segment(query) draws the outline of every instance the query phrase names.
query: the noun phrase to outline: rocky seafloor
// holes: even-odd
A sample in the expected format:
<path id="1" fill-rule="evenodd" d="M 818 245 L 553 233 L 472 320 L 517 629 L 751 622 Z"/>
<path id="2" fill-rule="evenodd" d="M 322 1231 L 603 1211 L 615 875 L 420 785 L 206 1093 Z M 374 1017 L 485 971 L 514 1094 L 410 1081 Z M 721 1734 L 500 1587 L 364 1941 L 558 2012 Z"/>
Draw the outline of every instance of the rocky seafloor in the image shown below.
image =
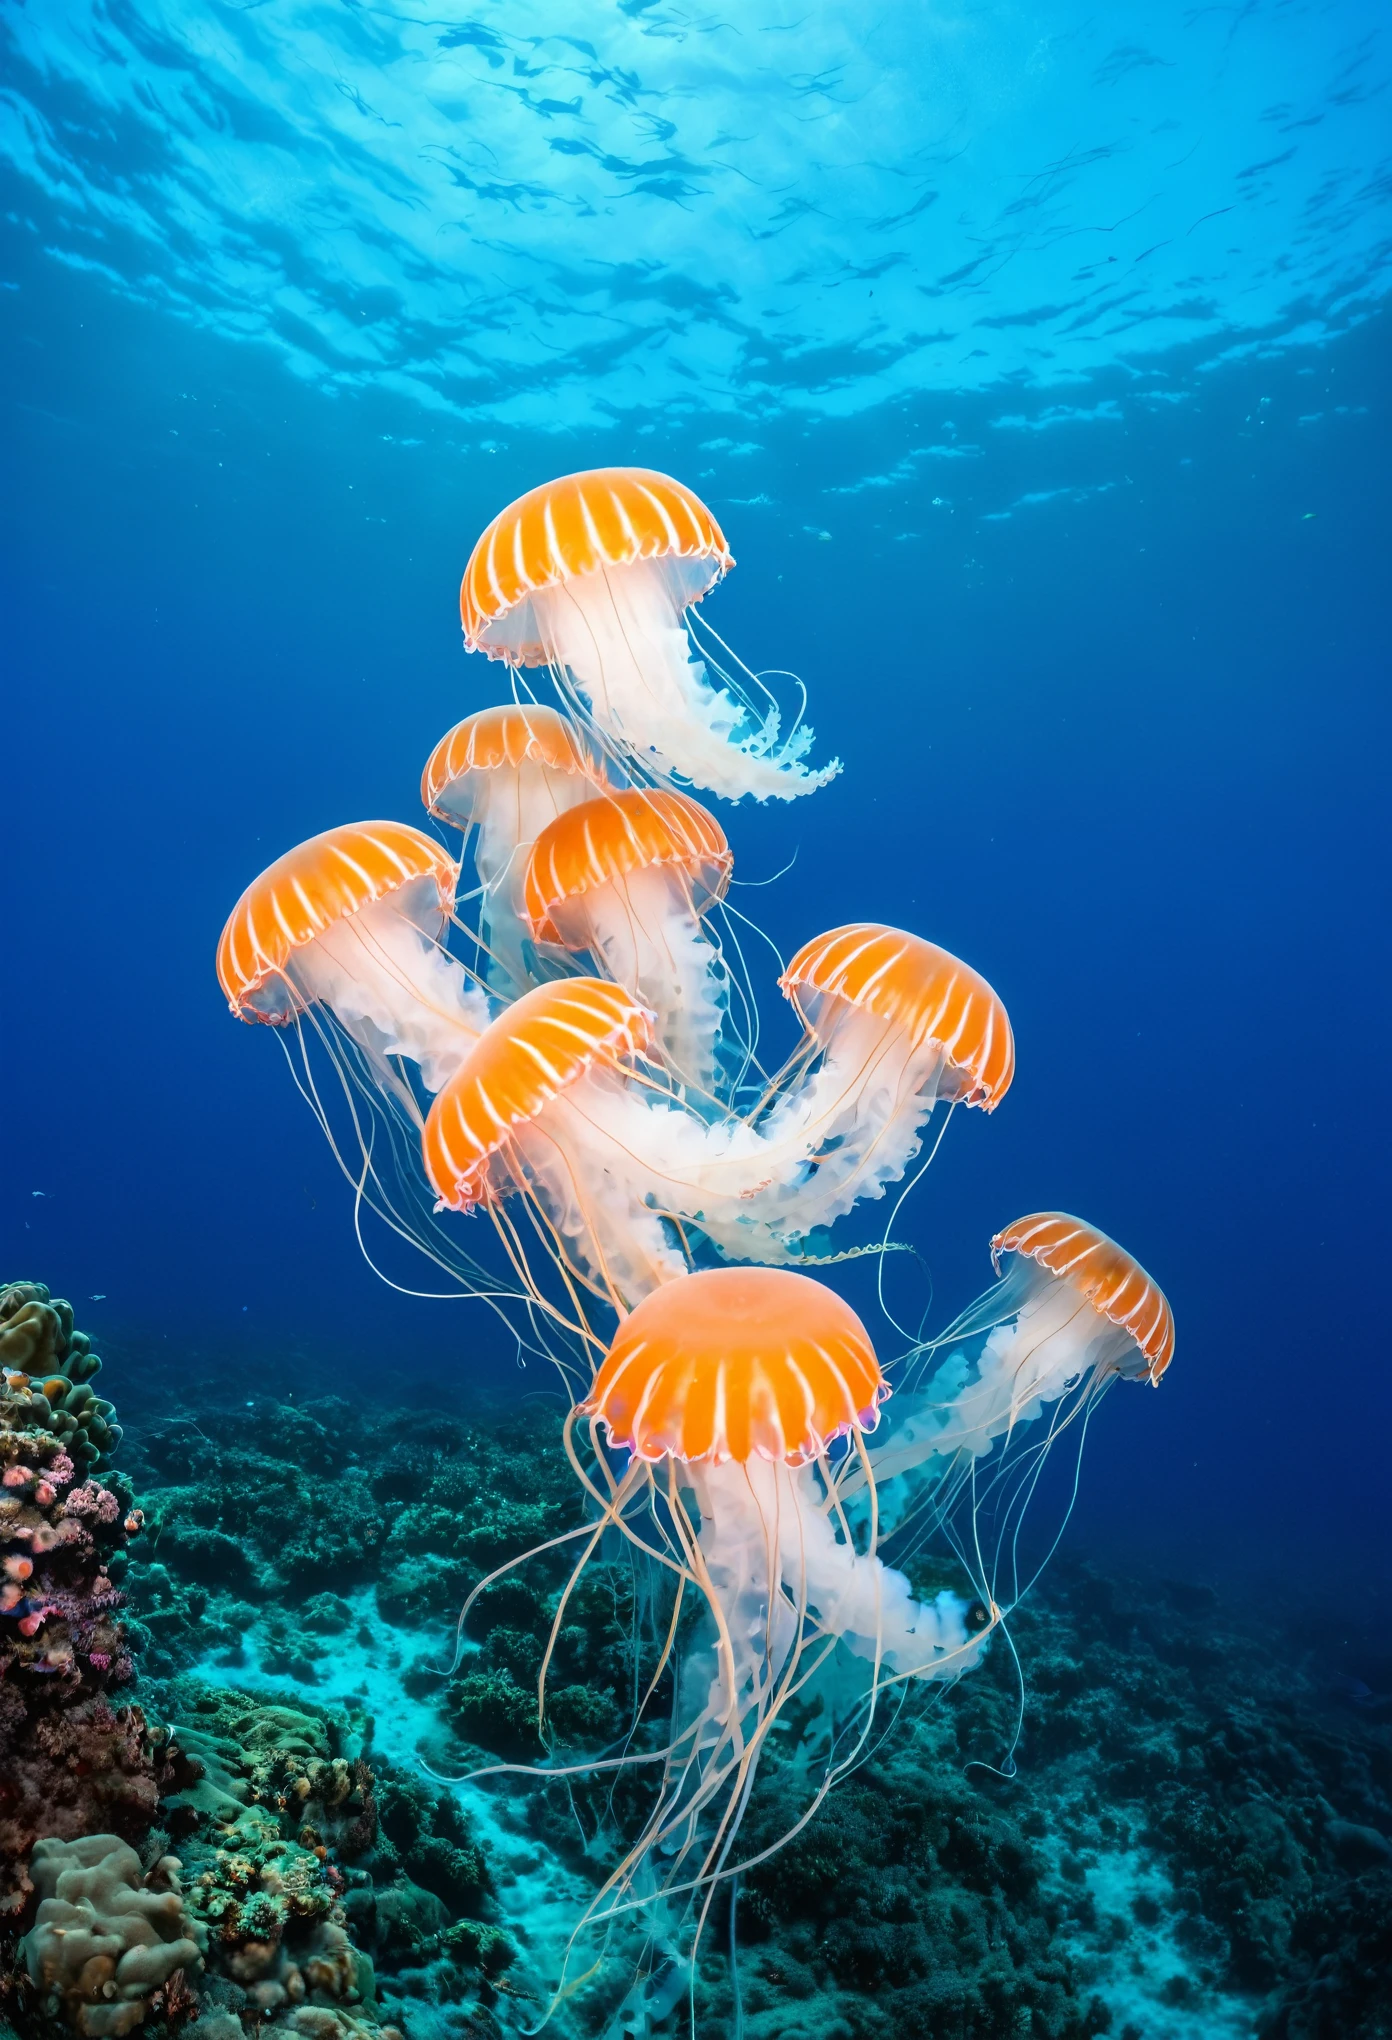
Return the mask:
<path id="1" fill-rule="evenodd" d="M 70 1310 L 31 1284 L 0 1293 L 0 2021 L 24 2039 L 182 2030 L 194 2039 L 443 2040 L 531 2032 L 544 2015 L 569 1927 L 614 1859 L 642 1796 L 638 1777 L 440 1781 L 499 1763 L 538 1761 L 535 1673 L 570 1560 L 558 1550 L 481 1596 L 456 1664 L 454 1621 L 465 1595 L 492 1569 L 581 1520 L 554 1397 L 467 1418 L 413 1384 L 407 1408 L 386 1377 L 361 1401 L 309 1392 L 305 1368 L 268 1364 L 255 1393 L 155 1351 L 122 1367 L 122 1432 Z M 789 1843 L 746 1874 L 705 1941 L 693 1992 L 632 1988 L 623 1944 L 550 2015 L 562 2040 L 645 2033 L 756 2040 L 1074 2040 L 1104 2032 L 1119 2040 L 1366 2040 L 1392 2034 L 1392 1654 L 1341 1680 L 1308 1629 L 1301 1647 L 1202 1586 L 1116 1577 L 1062 1554 L 1012 1625 L 1028 1693 L 1012 1777 L 998 1775 L 1015 1735 L 1020 1686 L 1006 1650 L 950 1691 L 910 1695 L 861 1766 Z M 552 1763 L 612 1749 L 633 1708 L 635 1579 L 621 1561 L 596 1565 L 568 1607 L 550 1674 Z M 784 1830 L 804 1791 L 795 1734 L 776 1739 L 741 1839 L 750 1857 Z"/>

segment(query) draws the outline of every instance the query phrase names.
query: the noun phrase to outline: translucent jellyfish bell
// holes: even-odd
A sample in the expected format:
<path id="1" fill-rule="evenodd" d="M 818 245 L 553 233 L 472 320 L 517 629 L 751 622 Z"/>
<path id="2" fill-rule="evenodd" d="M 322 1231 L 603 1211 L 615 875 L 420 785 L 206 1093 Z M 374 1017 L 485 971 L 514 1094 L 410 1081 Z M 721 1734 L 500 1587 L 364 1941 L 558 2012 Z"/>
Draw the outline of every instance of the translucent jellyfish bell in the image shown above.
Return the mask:
<path id="1" fill-rule="evenodd" d="M 866 1329 L 850 1306 L 824 1285 L 789 1269 L 743 1268 L 700 1271 L 651 1294 L 622 1323 L 580 1413 L 603 1424 L 613 1445 L 646 1462 L 674 1461 L 700 1512 L 699 1544 L 711 1583 L 722 1595 L 723 1627 L 748 1641 L 808 1615 L 855 1654 L 917 1676 L 942 1668 L 941 1653 L 965 1647 L 965 1629 L 913 1601 L 907 1581 L 884 1566 L 870 1547 L 859 1553 L 837 1506 L 836 1477 L 826 1455 L 835 1440 L 849 1437 L 858 1452 L 889 1392 Z M 753 1670 L 736 1676 L 729 1700 L 759 1684 Z M 770 1643 L 765 1674 L 774 1674 L 779 1651 Z"/>
<path id="2" fill-rule="evenodd" d="M 535 941 L 585 952 L 656 1014 L 657 1033 L 678 1076 L 708 1094 L 715 1088 L 718 1036 L 728 1005 L 726 978 L 719 951 L 705 932 L 704 915 L 726 893 L 733 861 L 724 833 L 714 817 L 692 799 L 674 791 L 634 789 L 595 798 L 571 809 L 541 832 L 532 853 L 524 887 L 524 912 Z"/>
<path id="3" fill-rule="evenodd" d="M 421 800 L 431 814 L 473 835 L 473 855 L 482 891 L 479 916 L 481 941 L 489 954 L 489 981 L 503 996 L 514 997 L 536 982 L 535 957 L 527 953 L 529 934 L 523 911 L 523 888 L 532 845 L 548 824 L 578 804 L 590 800 L 607 782 L 603 767 L 582 742 L 571 724 L 553 708 L 535 704 L 510 704 L 484 709 L 464 719 L 443 737 L 432 752 L 422 775 Z"/>
<path id="4" fill-rule="evenodd" d="M 312 838 L 278 859 L 246 889 L 226 924 L 217 950 L 217 975 L 235 1016 L 250 1022 L 289 1026 L 315 1004 L 326 1007 L 345 1034 L 375 1063 L 398 1055 L 416 1062 L 427 1090 L 438 1090 L 488 1025 L 487 1001 L 441 944 L 458 878 L 457 866 L 433 840 L 407 825 L 383 821 L 345 825 Z"/>
<path id="5" fill-rule="evenodd" d="M 837 766 L 812 772 L 801 762 L 813 735 L 804 727 L 783 738 L 776 706 L 755 697 L 759 682 L 722 670 L 715 686 L 684 625 L 688 612 L 734 563 L 716 519 L 692 492 L 666 475 L 639 468 L 607 468 L 572 475 L 529 491 L 497 516 L 478 540 L 465 571 L 460 599 L 465 645 L 516 666 L 548 665 L 562 690 L 585 706 L 608 742 L 643 775 L 678 777 L 727 797 L 790 798 L 825 783 Z"/>
<path id="6" fill-rule="evenodd" d="M 758 1153 L 706 1171 L 708 1230 L 725 1250 L 767 1259 L 797 1250 L 797 1242 L 901 1178 L 919 1150 L 924 1126 L 939 1102 L 994 1111 L 1011 1084 L 1015 1066 L 1014 1040 L 1003 1002 L 983 977 L 960 959 L 920 937 L 877 923 L 840 927 L 807 943 L 793 958 L 779 983 L 804 1022 L 805 1037 L 756 1125 Z"/>
<path id="7" fill-rule="evenodd" d="M 896 1402 L 896 1423 L 877 1448 L 874 1465 L 882 1485 L 934 1459 L 944 1464 L 980 1458 L 1072 1392 L 1087 1397 L 1119 1377 L 1158 1384 L 1174 1353 L 1174 1318 L 1163 1292 L 1132 1255 L 1092 1224 L 1054 1211 L 1022 1218 L 996 1235 L 991 1244 L 994 1266 L 1009 1262 L 1003 1278 L 927 1349 L 936 1365 L 923 1385 L 904 1389 Z"/>
<path id="8" fill-rule="evenodd" d="M 521 1199 L 541 1246 L 544 1261 L 558 1266 L 583 1328 L 584 1312 L 573 1285 L 592 1291 L 618 1309 L 685 1271 L 686 1261 L 627 1170 L 601 1120 L 602 1101 L 622 1089 L 626 1067 L 653 1047 L 653 1017 L 627 991 L 602 979 L 573 977 L 541 985 L 498 1016 L 433 1104 L 422 1135 L 425 1171 L 443 1207 L 466 1213 L 481 1207 L 490 1214 L 519 1275 L 539 1305 L 549 1306 L 525 1239 L 507 1213 L 507 1199 Z"/>
<path id="9" fill-rule="evenodd" d="M 616 1763 L 662 1764 L 658 1794 L 640 1834 L 587 1909 L 571 1943 L 634 1910 L 681 1906 L 694 1950 L 716 1889 L 742 1869 L 737 1836 L 763 1750 L 788 1705 L 845 1646 L 839 1695 L 855 1687 L 813 1797 L 815 1805 L 859 1759 L 872 1726 L 880 1686 L 888 1678 L 954 1679 L 980 1660 L 986 1632 L 969 1633 L 967 1604 L 948 1591 L 927 1605 L 876 1554 L 873 1509 L 857 1537 L 838 1497 L 839 1474 L 850 1464 L 866 1469 L 864 1445 L 888 1389 L 868 1334 L 853 1310 L 824 1285 L 792 1271 L 754 1268 L 699 1271 L 653 1292 L 623 1321 L 585 1399 L 567 1420 L 567 1447 L 598 1511 L 582 1557 L 557 1608 L 538 1684 L 543 1717 L 549 1664 L 573 1592 L 606 1530 L 618 1530 L 650 1570 L 652 1592 L 667 1578 L 676 1591 L 660 1667 L 682 1653 L 673 1718 L 657 1757 L 637 1744 Z M 704 1631 L 681 1631 L 676 1616 L 688 1591 L 706 1611 Z M 592 1472 L 577 1452 L 577 1426 L 588 1423 Z M 790 1811 L 790 1832 L 811 1813 L 808 1807 Z M 614 1451 L 629 1455 L 621 1473 L 610 1464 Z M 659 1683 L 653 1675 L 639 1717 Z"/>

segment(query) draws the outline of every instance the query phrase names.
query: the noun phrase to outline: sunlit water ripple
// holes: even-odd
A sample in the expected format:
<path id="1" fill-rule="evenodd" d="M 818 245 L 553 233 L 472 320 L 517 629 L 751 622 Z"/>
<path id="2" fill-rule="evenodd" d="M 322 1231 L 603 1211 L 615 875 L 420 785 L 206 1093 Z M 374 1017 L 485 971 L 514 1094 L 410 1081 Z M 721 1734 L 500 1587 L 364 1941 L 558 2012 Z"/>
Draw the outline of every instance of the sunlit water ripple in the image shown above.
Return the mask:
<path id="1" fill-rule="evenodd" d="M 846 414 L 907 391 L 1066 386 L 1103 368 L 1183 359 L 1186 374 L 1240 349 L 1316 340 L 1356 319 L 1386 288 L 1390 244 L 1389 38 L 1379 6 L 1274 0 L 1213 7 L 893 7 L 752 0 L 729 12 L 638 0 L 602 7 L 521 0 L 428 12 L 302 0 L 219 8 L 182 0 L 47 0 L 4 16 L 0 143 L 15 210 L 55 257 L 104 271 L 119 289 L 221 333 L 266 343 L 308 379 L 340 388 L 373 382 L 484 423 L 575 428 L 634 411 Z"/>

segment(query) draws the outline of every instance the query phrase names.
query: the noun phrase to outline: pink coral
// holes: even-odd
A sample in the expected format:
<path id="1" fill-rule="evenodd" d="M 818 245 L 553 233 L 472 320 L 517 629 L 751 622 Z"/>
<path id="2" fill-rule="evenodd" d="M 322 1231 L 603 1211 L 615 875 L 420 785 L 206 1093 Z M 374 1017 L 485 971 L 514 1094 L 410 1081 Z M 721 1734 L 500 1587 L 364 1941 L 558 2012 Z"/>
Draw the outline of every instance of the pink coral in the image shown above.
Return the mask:
<path id="1" fill-rule="evenodd" d="M 76 1470 L 73 1460 L 65 1450 L 60 1449 L 55 1455 L 48 1468 L 48 1478 L 57 1487 L 70 1485 L 75 1478 Z"/>
<path id="2" fill-rule="evenodd" d="M 116 1496 L 95 1482 L 90 1480 L 67 1497 L 64 1507 L 68 1515 L 94 1516 L 102 1523 L 114 1523 L 120 1512 L 120 1505 Z"/>
<path id="3" fill-rule="evenodd" d="M 3 1476 L 3 1486 L 7 1488 L 15 1488 L 27 1485 L 34 1477 L 33 1470 L 21 1464 L 16 1464 L 7 1468 Z"/>

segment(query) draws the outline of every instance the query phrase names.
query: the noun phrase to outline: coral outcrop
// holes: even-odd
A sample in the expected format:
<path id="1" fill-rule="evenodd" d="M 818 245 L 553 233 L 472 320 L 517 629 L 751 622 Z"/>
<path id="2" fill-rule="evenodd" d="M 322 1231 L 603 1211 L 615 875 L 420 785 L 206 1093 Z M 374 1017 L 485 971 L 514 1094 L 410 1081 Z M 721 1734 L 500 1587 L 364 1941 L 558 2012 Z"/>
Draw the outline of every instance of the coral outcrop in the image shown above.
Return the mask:
<path id="1" fill-rule="evenodd" d="M 68 1301 L 52 1298 L 45 1285 L 18 1281 L 0 1288 L 0 1367 L 7 1376 L 28 1377 L 12 1391 L 26 1403 L 28 1427 L 50 1431 L 83 1477 L 108 1465 L 122 1436 L 111 1403 L 98 1396 L 91 1385 L 103 1367 L 85 1334 L 74 1329 L 74 1313 Z"/>
<path id="2" fill-rule="evenodd" d="M 488 1861 L 457 1805 L 424 1784 L 353 1754 L 368 1724 L 288 1697 L 268 1700 L 176 1679 L 167 1691 L 175 1721 L 170 1754 L 180 1782 L 164 1803 L 163 1816 L 181 1861 L 186 1904 L 207 1953 L 207 1977 L 199 1992 L 249 2029 L 269 2023 L 307 2032 L 301 2012 L 328 2012 L 357 2026 L 378 2026 L 382 2013 L 374 1955 L 392 1975 L 391 1999 L 467 2001 L 490 1989 L 512 1960 L 512 1946 L 499 1924 L 476 1915 L 493 1911 Z"/>
<path id="3" fill-rule="evenodd" d="M 274 2022 L 316 2040 L 360 2040 L 381 2033 L 370 1958 L 355 1947 L 344 1906 L 345 1864 L 373 1847 L 377 1827 L 369 1766 L 333 1748 L 334 1732 L 316 1712 L 145 1680 L 141 1696 L 177 1723 L 173 1733 L 115 1698 L 132 1690 L 138 1654 L 156 1655 L 146 1626 L 122 1621 L 127 1548 L 144 1526 L 130 1487 L 108 1464 L 122 1437 L 111 1407 L 90 1389 L 101 1362 L 73 1326 L 71 1307 L 28 1282 L 0 1290 L 0 1650 L 0 1965 L 0 1998 L 27 2035 L 69 2030 L 100 2040 L 157 2019 L 172 2027 L 193 2018 L 203 2040 L 235 2040 Z M 193 1630 L 209 1595 L 185 1586 L 182 1617 Z"/>
<path id="4" fill-rule="evenodd" d="M 330 1728 L 323 1719 L 294 1706 L 251 1702 L 246 1696 L 193 1686 L 173 1690 L 176 1718 L 169 1751 L 178 1782 L 161 1809 L 182 1865 L 185 1898 L 222 2011 L 258 2024 L 284 2010 L 305 2007 L 344 2013 L 357 2023 L 375 2023 L 372 1964 L 352 1943 L 342 1902 L 346 1883 L 341 1864 L 365 1853 L 376 1836 L 371 1770 L 332 1753 Z"/>
<path id="5" fill-rule="evenodd" d="M 180 1863 L 173 1857 L 161 1857 L 147 1877 L 136 1852 L 116 1836 L 100 1834 L 69 1841 L 45 1839 L 33 1851 L 31 1875 L 40 1900 L 35 1923 L 20 1945 L 20 1954 L 46 2014 L 92 2040 L 120 2040 L 155 2011 L 190 2002 L 184 1982 L 185 1974 L 203 1966 L 198 1932 L 185 1909 L 179 1882 Z"/>
<path id="6" fill-rule="evenodd" d="M 104 1466 L 121 1435 L 109 1405 L 94 1398 L 89 1384 L 101 1364 L 72 1324 L 72 1310 L 37 1284 L 23 1283 L 0 1289 L 0 1663 L 0 1912 L 17 1913 L 32 1890 L 27 1861 L 40 1837 L 70 1840 L 100 1832 L 138 1841 L 155 1815 L 163 1772 L 159 1743 L 138 1707 L 114 1705 L 113 1696 L 131 1684 L 133 1666 L 120 1614 L 126 1549 L 143 1523 L 128 1486 Z"/>

